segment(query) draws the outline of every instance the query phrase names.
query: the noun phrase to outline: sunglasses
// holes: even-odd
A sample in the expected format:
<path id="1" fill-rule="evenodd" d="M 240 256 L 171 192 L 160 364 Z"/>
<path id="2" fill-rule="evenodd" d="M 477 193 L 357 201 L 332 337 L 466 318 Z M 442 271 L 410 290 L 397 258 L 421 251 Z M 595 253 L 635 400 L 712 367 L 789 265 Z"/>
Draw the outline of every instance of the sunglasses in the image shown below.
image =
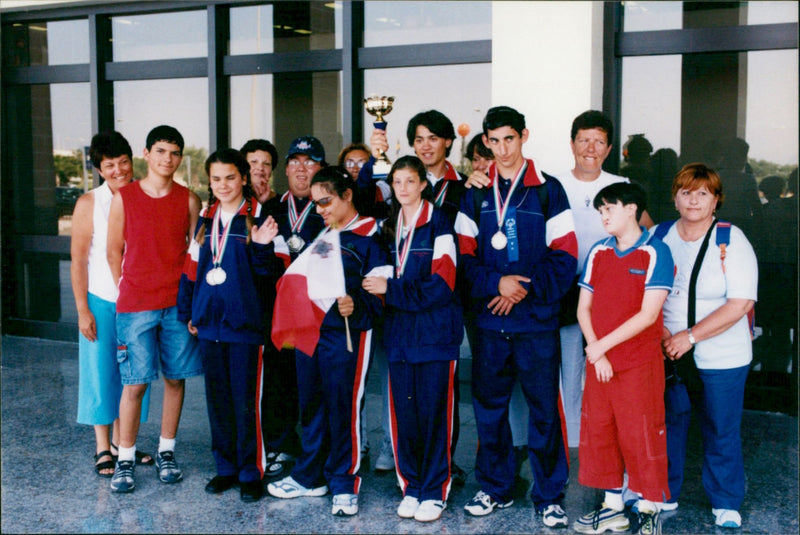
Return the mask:
<path id="1" fill-rule="evenodd" d="M 324 208 L 332 204 L 333 200 L 333 196 L 328 196 L 314 201 L 315 204 L 319 206 Z"/>

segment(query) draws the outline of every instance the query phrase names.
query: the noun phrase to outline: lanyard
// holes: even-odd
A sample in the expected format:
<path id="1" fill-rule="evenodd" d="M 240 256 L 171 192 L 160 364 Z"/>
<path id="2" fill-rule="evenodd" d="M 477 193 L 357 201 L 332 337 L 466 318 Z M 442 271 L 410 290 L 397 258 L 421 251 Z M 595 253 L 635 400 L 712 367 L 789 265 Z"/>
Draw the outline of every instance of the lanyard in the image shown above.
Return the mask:
<path id="1" fill-rule="evenodd" d="M 501 199 L 498 184 L 500 179 L 499 172 L 493 183 L 493 192 L 496 209 L 498 229 L 502 229 L 504 226 L 504 222 L 511 197 L 527 168 L 527 162 L 525 162 L 514 179 L 504 200 Z"/>
<path id="2" fill-rule="evenodd" d="M 213 262 L 215 267 L 220 267 L 226 247 L 234 216 L 239 213 L 246 201 L 243 199 L 233 216 L 223 230 L 220 236 L 221 217 L 222 211 L 222 206 L 220 205 L 214 215 L 214 218 L 212 223 L 211 242 L 210 244 Z"/>
<path id="3" fill-rule="evenodd" d="M 288 216 L 292 234 L 298 234 L 302 228 L 307 219 L 313 205 L 313 201 L 309 200 L 302 213 L 298 215 L 295 200 L 293 194 L 289 193 L 287 201 L 288 207 Z"/>
<path id="4" fill-rule="evenodd" d="M 359 221 L 360 217 L 357 212 L 356 215 L 343 227 L 338 232 L 343 232 L 349 230 L 355 226 L 358 221 Z M 330 226 L 326 226 L 319 234 L 317 237 L 318 238 L 322 236 L 333 228 Z"/>
<path id="5" fill-rule="evenodd" d="M 399 211 L 397 221 L 395 236 L 395 242 L 397 254 L 396 263 L 396 274 L 397 278 L 401 277 L 405 269 L 415 230 L 418 219 L 422 211 L 425 201 L 423 200 L 409 223 L 409 230 L 401 249 L 403 222 L 403 213 L 402 209 Z"/>
<path id="6" fill-rule="evenodd" d="M 442 187 L 440 191 L 436 196 L 434 200 L 434 204 L 437 208 L 441 208 L 449 185 L 449 180 L 443 179 L 440 181 L 443 183 Z"/>

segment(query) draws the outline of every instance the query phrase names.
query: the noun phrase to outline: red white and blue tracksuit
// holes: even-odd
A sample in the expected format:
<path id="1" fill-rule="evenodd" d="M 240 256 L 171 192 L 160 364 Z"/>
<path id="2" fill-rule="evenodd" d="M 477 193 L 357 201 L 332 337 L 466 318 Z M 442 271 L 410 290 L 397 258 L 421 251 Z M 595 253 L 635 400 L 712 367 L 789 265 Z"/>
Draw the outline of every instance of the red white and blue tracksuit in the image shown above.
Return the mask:
<path id="1" fill-rule="evenodd" d="M 264 448 L 266 452 L 285 453 L 296 456 L 301 452 L 300 439 L 296 430 L 299 417 L 299 406 L 294 349 L 276 349 L 267 335 L 260 368 L 258 373 L 261 378 L 261 418 Z M 272 249 L 285 268 L 311 243 L 324 227 L 324 221 L 312 205 L 306 220 L 297 233 L 306 243 L 300 251 L 290 252 L 286 242 L 293 235 L 289 215 L 289 198 L 292 192 L 287 192 L 282 195 L 274 197 L 263 204 L 264 216 L 271 215 L 278 224 L 279 230 Z M 265 322 L 267 329 L 271 327 L 276 288 L 275 283 L 284 271 L 280 270 L 268 282 L 264 291 L 268 297 L 265 309 Z M 302 212 L 311 201 L 310 197 L 301 199 L 294 196 L 293 200 L 297 211 Z M 260 458 L 259 462 L 266 465 L 266 461 Z"/>
<path id="2" fill-rule="evenodd" d="M 258 289 L 262 284 L 258 279 L 269 276 L 267 246 L 247 241 L 248 232 L 246 223 L 248 208 L 258 224 L 261 219 L 261 208 L 256 199 L 249 199 L 228 223 L 230 230 L 220 266 L 227 275 L 223 284 L 209 285 L 205 276 L 214 266 L 211 249 L 213 219 L 220 206 L 218 202 L 202 211 L 195 233 L 203 226 L 205 235 L 202 246 L 192 239 L 180 283 L 177 305 L 180 321 L 191 322 L 198 332 L 199 348 L 204 368 L 207 406 L 212 438 L 212 449 L 219 476 L 237 476 L 241 482 L 261 480 L 262 472 L 257 461 L 258 439 L 261 433 L 258 414 L 259 400 L 257 395 L 258 379 L 257 371 L 266 332 L 263 316 L 264 296 Z"/>
<path id="3" fill-rule="evenodd" d="M 515 207 L 518 242 L 518 260 L 509 262 L 509 246 L 499 250 L 492 248 L 491 238 L 498 230 L 495 201 L 491 191 L 470 189 L 465 192 L 456 223 L 461 261 L 471 292 L 473 310 L 479 332 L 477 347 L 473 352 L 472 391 L 479 441 L 476 463 L 476 476 L 482 490 L 502 504 L 511 501 L 515 469 L 511 433 L 508 421 L 508 406 L 515 380 L 519 380 L 529 408 L 528 448 L 534 480 L 531 497 L 537 510 L 562 501 L 568 471 L 558 406 L 558 379 L 560 355 L 558 332 L 559 300 L 569 288 L 576 270 L 577 246 L 573 220 L 565 192 L 557 179 L 538 171 L 533 160 L 526 160 L 522 181 L 513 192 L 509 206 Z M 521 283 L 529 293 L 506 315 L 493 315 L 487 304 L 499 294 L 498 287 L 501 277 L 514 274 L 531 278 L 531 283 Z M 490 179 L 498 182 L 501 199 L 509 192 L 511 181 L 498 176 L 494 163 L 489 171 Z M 536 187 L 547 187 L 548 208 L 543 210 Z M 474 196 L 479 196 L 478 214 Z"/>
<path id="4" fill-rule="evenodd" d="M 462 196 L 466 190 L 465 185 L 466 177 L 458 172 L 449 161 L 445 161 L 445 175 L 432 187 L 434 203 L 447 217 L 451 225 L 455 224 L 456 217 L 460 208 Z M 451 445 L 451 456 L 454 455 L 460 433 L 460 424 L 459 411 L 460 391 L 456 377 L 453 431 Z M 373 166 L 375 162 L 375 158 L 371 156 L 368 161 L 360 170 L 357 183 L 360 188 L 364 188 L 374 182 L 386 182 L 381 180 L 373 181 Z M 475 329 L 471 321 L 472 317 L 471 311 L 465 310 L 464 315 L 470 347 L 475 344 Z M 468 291 L 462 271 L 459 267 L 457 278 L 457 286 L 462 302 L 467 302 Z M 430 172 L 427 177 L 430 182 Z M 388 210 L 384 217 L 388 216 Z"/>
<path id="5" fill-rule="evenodd" d="M 327 484 L 333 494 L 358 494 L 361 481 L 359 475 L 361 442 L 360 411 L 364 396 L 364 386 L 371 352 L 373 320 L 382 313 L 382 300 L 361 288 L 362 279 L 369 274 L 381 274 L 386 277 L 390 272 L 388 255 L 377 234 L 378 226 L 374 219 L 367 217 L 358 221 L 348 230 L 340 231 L 340 243 L 346 292 L 354 301 L 354 312 L 348 317 L 353 353 L 347 350 L 345 321 L 335 304 L 327 311 L 321 324 L 319 340 L 313 356 L 296 349 L 296 360 L 302 434 L 302 451 L 292 471 L 292 477 L 304 487 L 313 488 Z"/>
<path id="6" fill-rule="evenodd" d="M 391 255 L 395 263 L 395 277 L 387 280 L 384 341 L 389 369 L 392 442 L 394 447 L 398 479 L 405 496 L 411 496 L 421 500 L 447 500 L 451 483 L 451 447 L 455 409 L 456 369 L 463 332 L 462 312 L 456 289 L 456 239 L 452 224 L 444 213 L 425 200 L 405 256 L 406 262 L 400 275 L 396 242 L 390 243 Z M 401 252 L 405 250 L 407 235 L 400 243 Z"/>

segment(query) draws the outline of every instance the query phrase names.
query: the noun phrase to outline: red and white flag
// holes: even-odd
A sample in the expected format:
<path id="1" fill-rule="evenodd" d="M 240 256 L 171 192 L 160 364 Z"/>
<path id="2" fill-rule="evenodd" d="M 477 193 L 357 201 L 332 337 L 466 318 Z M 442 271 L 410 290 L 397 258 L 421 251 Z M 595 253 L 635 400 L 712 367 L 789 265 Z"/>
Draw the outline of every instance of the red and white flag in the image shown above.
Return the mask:
<path id="1" fill-rule="evenodd" d="M 345 280 L 340 247 L 339 230 L 329 230 L 316 239 L 312 244 L 295 259 L 278 282 L 271 337 L 276 348 L 293 347 L 308 355 L 313 355 L 320 335 L 320 327 L 327 312 L 338 298 L 346 295 Z"/>

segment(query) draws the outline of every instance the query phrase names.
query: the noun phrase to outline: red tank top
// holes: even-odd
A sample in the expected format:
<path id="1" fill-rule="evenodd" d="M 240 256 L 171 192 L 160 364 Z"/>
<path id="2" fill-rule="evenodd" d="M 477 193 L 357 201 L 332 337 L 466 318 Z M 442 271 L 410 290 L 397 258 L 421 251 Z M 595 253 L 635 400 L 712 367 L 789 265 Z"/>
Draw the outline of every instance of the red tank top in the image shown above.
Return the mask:
<path id="1" fill-rule="evenodd" d="M 187 249 L 187 236 L 190 224 L 188 205 L 190 191 L 185 187 L 175 182 L 166 197 L 152 198 L 142 190 L 139 182 L 134 182 L 120 190 L 125 211 L 125 244 L 118 298 L 116 308 L 118 312 L 136 312 L 161 309 L 176 306 L 180 279 Z"/>

